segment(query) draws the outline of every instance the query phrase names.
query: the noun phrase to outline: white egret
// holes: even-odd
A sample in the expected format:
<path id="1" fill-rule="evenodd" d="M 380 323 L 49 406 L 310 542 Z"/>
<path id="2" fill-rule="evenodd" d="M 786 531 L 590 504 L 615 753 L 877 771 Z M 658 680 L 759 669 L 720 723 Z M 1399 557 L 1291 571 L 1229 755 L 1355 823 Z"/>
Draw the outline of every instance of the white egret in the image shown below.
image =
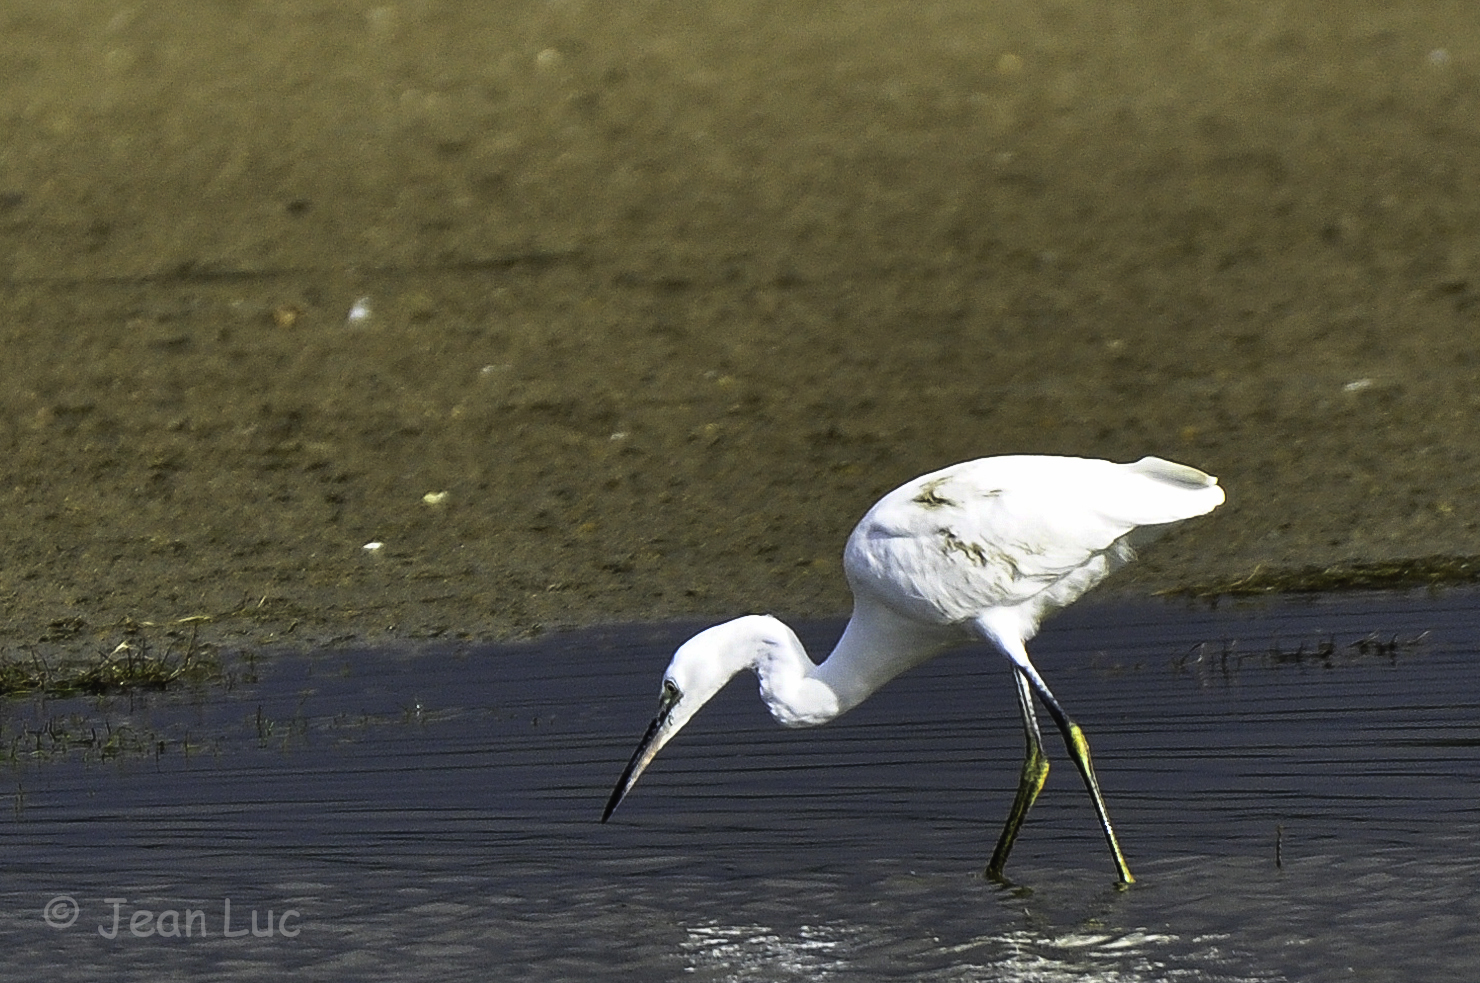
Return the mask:
<path id="1" fill-rule="evenodd" d="M 1011 662 L 1027 746 L 1016 798 L 985 873 L 999 880 L 1018 833 L 1049 771 L 1034 707 L 1035 694 L 1055 721 L 1090 794 L 1121 882 L 1134 881 L 1104 806 L 1084 733 L 1063 709 L 1031 661 L 1025 647 L 1046 615 L 1069 604 L 1133 556 L 1133 550 L 1179 521 L 1207 513 L 1225 501 L 1216 479 L 1194 468 L 1148 456 L 1133 464 L 1053 456 L 1004 456 L 966 462 L 914 479 L 886 495 L 864 516 L 847 540 L 843 566 L 855 599 L 852 616 L 830 656 L 819 665 L 812 662 L 792 630 L 770 616 L 747 616 L 706 629 L 678 648 L 664 674 L 658 712 L 613 791 L 601 819 L 606 821 L 662 747 L 739 671 L 750 668 L 759 678 L 761 697 L 778 723 L 792 727 L 820 725 L 856 706 L 892 678 L 946 650 L 974 640 L 986 640 Z"/>

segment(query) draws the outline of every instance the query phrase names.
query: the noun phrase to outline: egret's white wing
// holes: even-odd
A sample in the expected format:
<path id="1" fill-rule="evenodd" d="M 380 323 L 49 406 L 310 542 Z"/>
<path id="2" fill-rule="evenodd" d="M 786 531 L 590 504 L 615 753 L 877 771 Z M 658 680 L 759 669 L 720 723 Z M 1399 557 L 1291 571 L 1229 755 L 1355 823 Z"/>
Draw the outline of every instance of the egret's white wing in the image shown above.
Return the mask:
<path id="1" fill-rule="evenodd" d="M 859 523 L 848 543 L 844 565 L 855 591 L 869 594 L 906 615 L 939 624 L 964 622 L 991 608 L 1030 607 L 1033 623 L 1046 612 L 1068 604 L 1132 556 L 1128 535 L 1139 529 L 1149 533 L 1174 522 L 1210 511 L 1224 498 L 1214 479 L 1197 470 L 1150 457 L 1129 466 L 1094 460 L 1034 456 L 990 458 L 967 462 L 915 479 L 885 496 Z"/>

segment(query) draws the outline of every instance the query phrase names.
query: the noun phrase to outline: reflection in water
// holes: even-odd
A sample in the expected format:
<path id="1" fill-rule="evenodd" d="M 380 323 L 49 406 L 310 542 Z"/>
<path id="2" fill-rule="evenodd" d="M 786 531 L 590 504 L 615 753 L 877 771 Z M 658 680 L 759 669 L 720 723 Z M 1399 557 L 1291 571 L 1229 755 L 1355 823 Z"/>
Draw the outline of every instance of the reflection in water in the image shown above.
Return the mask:
<path id="1" fill-rule="evenodd" d="M 1141 884 L 1118 891 L 1089 808 L 1062 754 L 1014 856 L 1021 885 L 1003 889 L 978 875 L 1015 785 L 1020 739 L 1006 666 L 982 651 L 948 656 L 901 679 L 838 723 L 805 734 L 775 729 L 744 683 L 731 688 L 666 753 L 609 826 L 595 821 L 653 701 L 653 675 L 692 625 L 562 635 L 521 647 L 285 657 L 258 664 L 259 679 L 223 688 L 116 700 L 6 703 L 0 710 L 6 734 L 119 732 L 164 736 L 108 759 L 53 742 L 39 755 L 17 740 L 1 780 L 13 804 L 0 815 L 6 875 L 0 894 L 0 934 L 12 974 L 50 979 L 279 978 L 287 971 L 345 980 L 421 978 L 795 980 L 1469 980 L 1480 949 L 1476 791 L 1480 788 L 1480 637 L 1469 594 L 1401 598 L 1383 596 L 1226 608 L 1091 605 L 1066 612 L 1037 641 L 1041 668 L 1090 733 L 1108 802 Z M 296 910 L 297 936 L 225 936 L 220 913 L 227 898 L 237 913 Z M 160 937 L 170 911 L 207 911 L 206 934 Z M 155 932 L 98 935 L 117 904 Z M 76 900 L 76 922 L 54 928 L 42 916 L 61 895 Z M 838 624 L 804 629 L 806 643 L 825 648 Z"/>
<path id="2" fill-rule="evenodd" d="M 847 935 L 859 933 L 833 927 L 802 925 L 791 937 L 784 937 L 761 925 L 724 926 L 710 923 L 687 927 L 687 937 L 680 947 L 690 962 L 685 970 L 737 981 L 774 981 L 796 979 L 824 979 L 846 968 Z"/>
<path id="3" fill-rule="evenodd" d="M 1046 983 L 1093 980 L 1103 983 L 1146 983 L 1185 980 L 1279 980 L 1282 976 L 1215 976 L 1228 935 L 1185 941 L 1170 935 L 1133 931 L 1118 934 L 1084 931 L 1047 936 L 1024 929 L 1002 935 L 980 937 L 949 945 L 935 945 L 940 956 L 950 958 L 948 964 L 912 976 L 922 981 L 989 980 L 1001 983 Z M 708 923 L 689 927 L 682 947 L 689 961 L 683 969 L 697 978 L 747 983 L 829 980 L 847 975 L 874 979 L 877 967 L 860 970 L 853 957 L 870 946 L 864 929 L 833 925 L 803 925 L 790 937 L 758 925 L 733 926 Z M 1163 953 L 1171 956 L 1172 965 L 1162 959 Z"/>

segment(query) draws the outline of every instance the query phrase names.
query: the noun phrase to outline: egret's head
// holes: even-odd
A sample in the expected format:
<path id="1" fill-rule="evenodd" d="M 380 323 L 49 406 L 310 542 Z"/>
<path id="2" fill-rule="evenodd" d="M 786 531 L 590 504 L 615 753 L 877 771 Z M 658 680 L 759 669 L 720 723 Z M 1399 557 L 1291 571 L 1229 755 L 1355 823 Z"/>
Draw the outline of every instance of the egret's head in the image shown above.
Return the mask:
<path id="1" fill-rule="evenodd" d="M 769 617 L 749 616 L 708 628 L 690 639 L 678 648 L 663 676 L 658 711 L 610 797 L 602 817 L 604 823 L 657 754 L 714 695 L 738 672 L 754 665 L 765 639 L 776 634 L 777 628 L 789 633 L 789 629 Z"/>

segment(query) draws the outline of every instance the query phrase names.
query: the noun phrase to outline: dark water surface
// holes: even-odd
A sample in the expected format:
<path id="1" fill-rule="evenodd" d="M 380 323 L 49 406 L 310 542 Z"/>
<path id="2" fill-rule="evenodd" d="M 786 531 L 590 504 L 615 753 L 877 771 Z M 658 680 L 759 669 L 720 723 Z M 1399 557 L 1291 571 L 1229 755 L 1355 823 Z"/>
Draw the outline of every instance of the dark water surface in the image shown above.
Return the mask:
<path id="1" fill-rule="evenodd" d="M 1374 595 L 1209 608 L 1085 603 L 1054 620 L 1032 646 L 1040 668 L 1093 741 L 1099 775 L 1138 884 L 1121 892 L 1083 790 L 1055 739 L 1055 769 L 1008 867 L 1021 886 L 1007 889 L 979 877 L 1015 788 L 1021 745 L 1007 666 L 981 649 L 948 655 L 897 681 L 836 724 L 809 732 L 777 729 L 742 676 L 667 749 L 607 826 L 597 822 L 604 800 L 653 711 L 661 668 L 693 626 L 624 627 L 499 648 L 279 657 L 236 669 L 232 687 L 122 699 L 5 704 L 6 767 L 0 931 L 9 977 L 54 980 L 275 979 L 292 970 L 320 979 L 1075 980 L 1472 980 L 1480 952 L 1480 658 L 1474 594 Z M 841 627 L 824 622 L 799 631 L 819 658 Z M 68 734 L 88 746 L 56 752 Z"/>

